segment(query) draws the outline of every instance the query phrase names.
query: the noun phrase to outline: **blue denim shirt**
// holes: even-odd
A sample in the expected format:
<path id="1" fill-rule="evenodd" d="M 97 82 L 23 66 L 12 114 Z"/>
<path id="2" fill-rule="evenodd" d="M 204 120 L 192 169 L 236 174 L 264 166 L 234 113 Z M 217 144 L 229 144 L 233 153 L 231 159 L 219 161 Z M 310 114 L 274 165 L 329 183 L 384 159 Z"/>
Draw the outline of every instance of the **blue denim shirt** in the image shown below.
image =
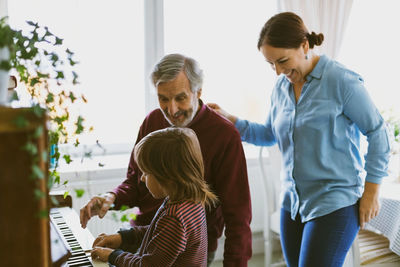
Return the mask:
<path id="1" fill-rule="evenodd" d="M 284 75 L 279 76 L 271 96 L 271 107 L 265 124 L 260 124 L 238 119 L 235 125 L 241 134 L 242 140 L 257 145 L 271 146 L 277 143 L 282 153 L 282 167 L 281 174 L 282 190 L 281 195 L 282 207 L 291 212 L 292 219 L 299 213 L 303 222 L 328 214 L 338 209 L 354 204 L 362 195 L 364 181 L 380 184 L 383 177 L 387 176 L 387 167 L 390 149 L 387 129 L 383 119 L 368 94 L 363 84 L 363 79 L 357 74 L 349 70 L 339 63 L 325 56 L 321 56 L 318 63 L 307 77 L 297 104 L 296 103 L 292 85 Z M 360 149 L 360 132 L 367 137 L 368 151 L 365 157 L 365 167 L 362 160 Z"/>

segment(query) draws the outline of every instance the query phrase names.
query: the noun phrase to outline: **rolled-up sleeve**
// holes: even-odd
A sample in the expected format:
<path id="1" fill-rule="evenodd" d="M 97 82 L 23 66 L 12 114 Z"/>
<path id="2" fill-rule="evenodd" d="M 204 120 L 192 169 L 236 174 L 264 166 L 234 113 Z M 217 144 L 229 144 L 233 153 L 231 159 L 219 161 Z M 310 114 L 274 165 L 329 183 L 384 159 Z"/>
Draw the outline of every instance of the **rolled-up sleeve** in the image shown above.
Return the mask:
<path id="1" fill-rule="evenodd" d="M 368 150 L 365 159 L 366 182 L 381 184 L 382 178 L 388 175 L 387 169 L 389 158 L 390 146 L 387 127 L 384 120 L 375 106 L 364 86 L 362 78 L 352 73 L 347 73 L 345 79 L 343 79 L 343 86 L 346 88 L 344 96 L 344 113 L 349 119 L 355 123 L 363 135 L 367 136 Z"/>

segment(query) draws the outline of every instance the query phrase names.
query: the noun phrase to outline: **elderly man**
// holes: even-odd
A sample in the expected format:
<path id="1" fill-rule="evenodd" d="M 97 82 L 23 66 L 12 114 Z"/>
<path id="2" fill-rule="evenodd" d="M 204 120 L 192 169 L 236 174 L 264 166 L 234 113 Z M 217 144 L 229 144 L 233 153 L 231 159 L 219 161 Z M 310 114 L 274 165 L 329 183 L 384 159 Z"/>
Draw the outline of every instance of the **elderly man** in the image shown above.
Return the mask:
<path id="1" fill-rule="evenodd" d="M 146 117 L 140 128 L 136 143 L 149 133 L 172 125 L 191 128 L 195 131 L 199 139 L 205 167 L 205 179 L 219 199 L 219 206 L 207 211 L 208 239 L 208 265 L 213 261 L 217 247 L 217 241 L 225 228 L 224 266 L 247 266 L 247 262 L 251 256 L 251 232 L 250 228 L 251 214 L 251 203 L 245 158 L 239 133 L 232 124 L 206 106 L 200 99 L 202 91 L 203 74 L 196 61 L 191 58 L 178 54 L 171 54 L 164 57 L 155 67 L 151 76 L 153 83 L 157 90 L 160 108 L 153 111 Z M 117 209 L 122 205 L 135 206 L 139 207 L 141 212 L 134 224 L 139 225 L 149 225 L 162 201 L 154 199 L 150 194 L 145 185 L 140 181 L 141 173 L 132 155 L 129 164 L 126 180 L 111 192 L 92 198 L 80 212 L 81 223 L 84 228 L 91 217 L 97 215 L 102 218 L 112 205 Z"/>

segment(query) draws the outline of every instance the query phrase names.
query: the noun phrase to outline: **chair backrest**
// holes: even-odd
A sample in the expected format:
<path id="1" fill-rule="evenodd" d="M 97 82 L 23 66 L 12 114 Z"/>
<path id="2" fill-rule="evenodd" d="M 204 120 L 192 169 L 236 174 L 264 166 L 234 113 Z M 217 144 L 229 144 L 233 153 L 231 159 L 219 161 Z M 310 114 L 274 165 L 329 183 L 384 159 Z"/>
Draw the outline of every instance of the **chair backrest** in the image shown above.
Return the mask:
<path id="1" fill-rule="evenodd" d="M 389 247 L 389 240 L 384 236 L 380 234 L 370 231 L 366 230 L 360 230 L 356 239 L 352 247 L 353 259 L 353 266 L 358 267 L 358 266 L 375 267 L 391 267 L 400 266 L 400 256 L 391 251 Z"/>
<path id="2" fill-rule="evenodd" d="M 282 161 L 281 158 L 281 153 L 277 145 L 270 147 L 261 147 L 259 151 L 259 161 L 262 177 L 263 175 L 263 182 L 265 191 L 266 201 L 268 205 L 266 208 L 268 209 L 268 214 L 274 213 L 279 207 L 279 197 L 281 189 L 280 186 L 280 174 Z"/>

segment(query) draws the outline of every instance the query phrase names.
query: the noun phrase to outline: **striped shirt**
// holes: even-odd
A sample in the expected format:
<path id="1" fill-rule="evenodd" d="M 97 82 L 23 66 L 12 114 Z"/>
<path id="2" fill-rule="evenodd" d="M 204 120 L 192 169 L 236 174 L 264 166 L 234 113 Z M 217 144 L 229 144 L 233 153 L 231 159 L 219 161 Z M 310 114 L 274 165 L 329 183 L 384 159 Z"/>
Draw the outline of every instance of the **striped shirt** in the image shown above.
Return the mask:
<path id="1" fill-rule="evenodd" d="M 120 231 L 122 238 L 121 248 L 128 243 L 135 243 L 141 240 L 141 244 L 137 253 L 126 252 L 122 250 L 117 250 L 113 251 L 109 258 L 109 262 L 116 266 L 193 266 L 207 266 L 207 230 L 205 212 L 202 205 L 187 201 L 180 203 L 169 204 L 167 198 L 158 210 L 150 225 L 131 228 L 130 230 Z"/>

